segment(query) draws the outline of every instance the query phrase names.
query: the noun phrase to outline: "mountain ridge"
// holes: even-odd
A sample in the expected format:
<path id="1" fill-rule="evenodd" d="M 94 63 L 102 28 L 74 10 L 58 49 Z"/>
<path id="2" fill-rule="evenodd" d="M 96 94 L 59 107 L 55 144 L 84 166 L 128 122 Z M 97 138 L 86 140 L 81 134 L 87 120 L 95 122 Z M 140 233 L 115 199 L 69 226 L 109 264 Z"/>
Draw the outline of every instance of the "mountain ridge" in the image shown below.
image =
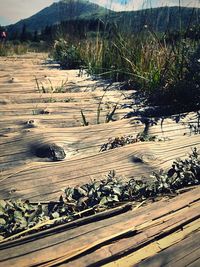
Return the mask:
<path id="1" fill-rule="evenodd" d="M 111 12 L 111 13 L 115 12 L 110 10 L 91 2 L 87 0 L 62 0 L 53 4 L 41 10 L 35 14 L 28 18 L 20 20 L 16 23 L 7 26 L 11 32 L 16 31 L 21 31 L 25 23 L 28 30 L 32 32 L 36 30 L 41 30 L 47 26 L 51 26 L 57 24 L 58 24 L 62 21 L 76 19 L 80 18 L 95 17 L 100 17 L 106 15 Z"/>
<path id="2" fill-rule="evenodd" d="M 21 20 L 14 24 L 8 26 L 8 29 L 11 34 L 15 32 L 21 32 L 24 25 L 26 25 L 27 30 L 32 32 L 37 30 L 38 31 L 43 30 L 46 26 L 50 26 L 58 24 L 63 21 L 78 20 L 88 20 L 96 18 L 100 18 L 102 19 L 106 17 L 112 22 L 116 22 L 120 25 L 124 25 L 125 29 L 126 27 L 133 28 L 133 31 L 141 29 L 145 24 L 151 25 L 153 30 L 160 31 L 166 31 L 167 28 L 175 30 L 180 26 L 180 19 L 181 17 L 183 27 L 187 27 L 187 25 L 199 23 L 200 19 L 200 8 L 181 7 L 181 9 L 178 7 L 160 7 L 149 9 L 140 10 L 134 11 L 127 11 L 115 12 L 109 9 L 102 7 L 87 0 L 61 0 L 43 9 L 37 13 L 26 19 Z"/>

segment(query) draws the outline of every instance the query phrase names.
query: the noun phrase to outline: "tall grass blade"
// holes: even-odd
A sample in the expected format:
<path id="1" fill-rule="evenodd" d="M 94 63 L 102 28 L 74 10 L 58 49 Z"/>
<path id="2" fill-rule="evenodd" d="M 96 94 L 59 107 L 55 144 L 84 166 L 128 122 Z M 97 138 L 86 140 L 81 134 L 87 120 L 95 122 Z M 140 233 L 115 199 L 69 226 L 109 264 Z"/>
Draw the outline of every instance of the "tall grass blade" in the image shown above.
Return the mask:
<path id="1" fill-rule="evenodd" d="M 111 112 L 106 116 L 106 123 L 109 123 L 112 119 L 113 121 L 113 117 L 116 111 L 118 104 L 118 102 L 113 108 Z"/>
<path id="2" fill-rule="evenodd" d="M 98 104 L 97 111 L 97 124 L 100 124 L 100 119 L 101 107 L 103 99 L 107 91 L 105 91 L 101 98 L 101 99 Z"/>
<path id="3" fill-rule="evenodd" d="M 84 126 L 88 126 L 89 124 L 89 122 L 87 122 L 86 118 L 81 108 L 81 113 L 83 124 Z"/>

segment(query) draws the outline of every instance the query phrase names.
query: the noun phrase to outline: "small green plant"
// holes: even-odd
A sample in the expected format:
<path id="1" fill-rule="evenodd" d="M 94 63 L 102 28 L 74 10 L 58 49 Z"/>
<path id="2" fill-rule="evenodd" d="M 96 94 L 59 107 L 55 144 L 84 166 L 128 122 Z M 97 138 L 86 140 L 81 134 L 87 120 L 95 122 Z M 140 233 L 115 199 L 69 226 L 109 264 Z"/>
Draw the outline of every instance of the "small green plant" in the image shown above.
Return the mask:
<path id="1" fill-rule="evenodd" d="M 135 143 L 140 142 L 157 141 L 161 141 L 165 139 L 157 138 L 159 137 L 155 136 L 142 133 L 140 133 L 135 136 L 137 137 L 133 137 L 132 135 L 117 137 L 113 138 L 109 138 L 107 143 L 103 144 L 100 149 L 100 152 L 106 151 L 108 150 L 117 148 L 122 147 L 126 145 Z"/>
<path id="2" fill-rule="evenodd" d="M 36 86 L 36 87 L 39 93 L 64 93 L 66 92 L 66 88 L 68 80 L 67 78 L 65 81 L 62 80 L 60 85 L 58 86 L 53 86 L 53 85 L 50 79 L 47 79 L 47 80 L 49 84 L 49 86 L 45 86 L 43 82 L 39 81 L 35 76 Z"/>
<path id="3" fill-rule="evenodd" d="M 83 64 L 84 63 L 82 58 L 81 57 L 80 52 L 77 46 L 70 44 L 65 40 L 63 39 L 59 39 L 61 40 L 55 41 L 53 54 L 52 55 L 53 59 L 57 61 L 63 69 L 79 69 Z"/>
<path id="4" fill-rule="evenodd" d="M 76 102 L 75 99 L 74 99 L 70 97 L 66 98 L 65 98 L 60 101 L 62 102 L 66 102 L 64 103 L 72 102 Z"/>
<path id="5" fill-rule="evenodd" d="M 87 121 L 85 116 L 81 108 L 81 115 L 83 123 L 83 126 L 88 126 L 89 124 L 89 122 Z"/>
<path id="6" fill-rule="evenodd" d="M 138 142 L 158 141 L 163 141 L 167 138 L 158 138 L 158 137 L 154 135 L 150 135 L 149 132 L 150 123 L 148 119 L 146 119 L 143 121 L 145 125 L 143 132 L 138 133 L 134 138 L 132 135 L 131 135 L 112 138 L 109 138 L 108 142 L 102 145 L 100 149 L 100 152 L 109 150 L 124 146 L 128 144 L 132 144 Z"/>
<path id="7" fill-rule="evenodd" d="M 32 109 L 32 114 L 35 115 L 40 115 L 49 114 L 49 111 L 48 111 L 44 109 L 34 109 L 33 111 Z"/>
<path id="8" fill-rule="evenodd" d="M 67 103 L 71 102 L 75 102 L 76 101 L 72 98 L 71 97 L 62 99 L 57 99 L 53 97 L 49 97 L 51 98 L 44 99 L 43 102 L 46 103 L 51 103 L 62 102 Z"/>
<path id="9" fill-rule="evenodd" d="M 117 108 L 118 104 L 115 104 L 112 110 L 106 115 L 105 119 L 105 123 L 108 123 L 113 120 L 113 117 Z M 81 114 L 83 125 L 84 126 L 88 126 L 89 124 L 89 122 L 87 120 L 85 115 L 84 114 L 82 108 L 81 110 Z M 100 120 L 101 106 L 100 108 L 101 103 L 100 106 L 98 103 L 97 112 L 97 116 L 96 120 L 97 124 L 100 124 Z"/>
<path id="10" fill-rule="evenodd" d="M 43 102 L 46 103 L 56 103 L 57 101 L 55 98 L 51 97 L 50 98 L 44 99 Z"/>
<path id="11" fill-rule="evenodd" d="M 141 132 L 143 133 L 139 133 L 136 138 L 141 142 L 147 142 L 159 140 L 157 137 L 158 136 L 147 134 L 149 133 Z"/>
<path id="12" fill-rule="evenodd" d="M 106 88 L 106 91 L 105 91 L 100 99 L 100 100 L 97 106 L 97 112 L 96 123 L 99 124 L 100 124 L 100 117 L 102 108 L 103 100 L 106 94 L 107 90 Z M 105 119 L 105 123 L 108 123 L 113 120 L 113 116 L 114 116 L 118 106 L 118 103 L 116 103 L 110 110 L 106 116 Z M 81 115 L 83 123 L 84 126 L 88 126 L 89 124 L 89 122 L 87 121 L 85 116 L 82 110 L 81 111 Z"/>
<path id="13" fill-rule="evenodd" d="M 105 122 L 108 123 L 113 120 L 113 117 L 117 109 L 118 105 L 118 103 L 114 105 L 112 110 L 106 115 L 106 119 Z"/>
<path id="14" fill-rule="evenodd" d="M 128 136 L 124 136 L 112 138 L 109 138 L 107 143 L 103 144 L 100 149 L 100 152 L 106 151 L 112 149 L 113 149 L 124 146 L 128 144 L 131 144 L 137 142 L 135 137 L 134 139 L 133 135 L 132 137 L 131 135 Z"/>
<path id="15" fill-rule="evenodd" d="M 43 85 L 42 83 L 40 86 L 39 81 L 35 76 L 36 86 L 39 93 L 47 93 L 46 90 L 46 89 Z"/>

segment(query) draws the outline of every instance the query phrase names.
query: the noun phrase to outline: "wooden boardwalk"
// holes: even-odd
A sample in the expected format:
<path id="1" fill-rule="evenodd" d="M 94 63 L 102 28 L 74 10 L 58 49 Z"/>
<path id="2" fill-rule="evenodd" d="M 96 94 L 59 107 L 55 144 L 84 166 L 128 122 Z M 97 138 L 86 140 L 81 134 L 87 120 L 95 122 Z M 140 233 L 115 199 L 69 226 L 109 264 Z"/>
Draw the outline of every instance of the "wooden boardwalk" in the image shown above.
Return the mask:
<path id="1" fill-rule="evenodd" d="M 164 141 L 156 142 L 140 142 L 104 152 L 99 152 L 101 146 L 111 138 L 126 135 L 136 136 L 144 131 L 145 125 L 140 117 L 134 117 L 123 119 L 128 112 L 132 111 L 130 95 L 133 91 L 122 91 L 111 88 L 105 93 L 107 85 L 102 82 L 92 80 L 85 75 L 81 76 L 78 71 L 68 71 L 60 70 L 52 63 L 45 64 L 46 54 L 28 54 L 23 56 L 0 58 L 0 199 L 6 199 L 15 198 L 28 199 L 35 202 L 57 200 L 62 193 L 62 188 L 83 184 L 93 179 L 102 179 L 110 170 L 114 170 L 125 179 L 147 177 L 152 171 L 169 168 L 174 160 L 179 157 L 185 158 L 194 146 L 200 149 L 200 137 L 191 132 L 191 125 L 195 125 L 198 121 L 197 114 L 191 113 L 169 118 L 154 118 L 154 122 L 148 130 L 150 135 L 156 135 Z M 15 241 L 0 244 L 0 266 L 110 266 L 200 266 L 200 208 L 200 191 L 198 187 L 172 199 L 164 198 L 156 203 L 149 203 L 143 207 L 120 207 L 83 219 L 34 234 Z M 54 162 L 47 158 L 38 158 L 34 152 L 37 146 L 55 144 L 61 146 L 65 150 L 66 156 L 64 161 Z M 112 122 L 105 123 L 106 117 L 117 103 L 117 108 Z M 82 123 L 81 109 L 90 125 L 83 128 Z M 98 106 L 102 100 L 99 122 L 97 112 Z"/>

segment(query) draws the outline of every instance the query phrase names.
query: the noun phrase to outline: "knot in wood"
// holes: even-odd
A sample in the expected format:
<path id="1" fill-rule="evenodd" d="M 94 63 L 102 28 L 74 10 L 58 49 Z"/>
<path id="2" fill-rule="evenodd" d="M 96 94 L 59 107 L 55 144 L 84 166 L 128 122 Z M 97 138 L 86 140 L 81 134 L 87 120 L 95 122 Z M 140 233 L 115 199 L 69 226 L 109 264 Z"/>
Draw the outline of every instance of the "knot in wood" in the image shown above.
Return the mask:
<path id="1" fill-rule="evenodd" d="M 55 144 L 47 144 L 49 145 L 44 145 L 37 148 L 36 151 L 36 156 L 42 158 L 49 158 L 53 160 L 54 161 L 59 161 L 63 160 L 66 156 L 64 149 L 62 147 Z"/>

